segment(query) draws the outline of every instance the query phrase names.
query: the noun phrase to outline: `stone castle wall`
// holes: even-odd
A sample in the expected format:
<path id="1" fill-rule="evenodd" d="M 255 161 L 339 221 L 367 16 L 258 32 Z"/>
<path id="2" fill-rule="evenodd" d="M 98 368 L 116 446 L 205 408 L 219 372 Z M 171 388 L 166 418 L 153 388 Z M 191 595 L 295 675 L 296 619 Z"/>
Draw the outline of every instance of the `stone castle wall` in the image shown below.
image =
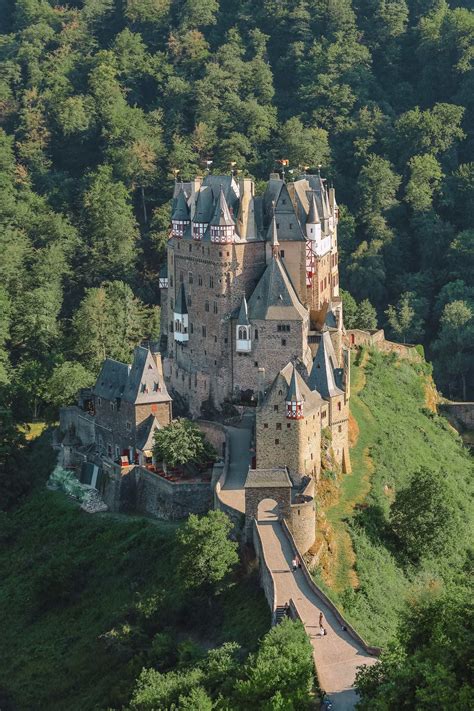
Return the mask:
<path id="1" fill-rule="evenodd" d="M 296 321 L 279 322 L 275 321 L 252 321 L 251 333 L 252 337 L 252 348 L 250 354 L 235 353 L 235 327 L 232 336 L 233 364 L 234 375 L 233 390 L 236 394 L 250 390 L 257 392 L 259 376 L 258 369 L 263 367 L 265 371 L 265 385 L 269 386 L 276 376 L 288 363 L 295 356 L 306 353 L 307 357 L 307 365 L 310 365 L 310 352 L 307 346 L 308 322 Z M 289 326 L 290 331 L 278 331 L 278 325 Z"/>
<path id="2" fill-rule="evenodd" d="M 314 498 L 312 496 L 309 500 L 299 503 L 291 504 L 291 516 L 288 522 L 289 527 L 297 544 L 298 548 L 302 553 L 306 553 L 313 544 L 315 540 L 316 532 L 316 510 Z"/>
<path id="3" fill-rule="evenodd" d="M 276 387 L 266 401 L 264 406 L 257 408 L 256 440 L 257 444 L 257 467 L 264 469 L 287 466 L 293 482 L 299 484 L 303 475 L 312 475 L 318 478 L 320 470 L 321 424 L 319 409 L 310 413 L 301 420 L 291 420 L 286 417 L 286 408 L 285 399 L 287 388 L 286 381 L 281 376 L 281 388 Z"/>
<path id="4" fill-rule="evenodd" d="M 460 423 L 462 427 L 468 430 L 474 430 L 474 402 L 450 402 L 441 404 L 439 408 L 442 414 L 456 422 L 457 424 Z"/>
<path id="5" fill-rule="evenodd" d="M 177 520 L 185 518 L 191 513 L 203 515 L 212 507 L 212 490 L 209 482 L 170 482 L 142 467 L 135 466 L 134 475 L 136 491 L 136 497 L 135 510 L 140 513 L 149 515 L 166 520 Z"/>

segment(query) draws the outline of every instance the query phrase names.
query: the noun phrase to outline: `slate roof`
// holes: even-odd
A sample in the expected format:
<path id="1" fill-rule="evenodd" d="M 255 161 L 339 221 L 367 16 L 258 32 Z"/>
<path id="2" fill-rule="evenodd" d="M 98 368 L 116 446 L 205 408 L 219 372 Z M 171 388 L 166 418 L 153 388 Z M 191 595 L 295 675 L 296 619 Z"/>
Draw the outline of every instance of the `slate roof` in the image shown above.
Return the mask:
<path id="1" fill-rule="evenodd" d="M 158 368 L 151 352 L 146 348 L 139 346 L 135 348 L 133 362 L 129 371 L 127 383 L 123 395 L 123 399 L 134 404 L 145 404 L 170 401 L 171 399 L 168 393 L 162 373 Z"/>
<path id="2" fill-rule="evenodd" d="M 313 192 L 310 199 L 309 204 L 309 210 L 307 218 L 307 223 L 316 224 L 320 223 L 319 215 L 317 207 L 315 193 Z"/>
<path id="3" fill-rule="evenodd" d="M 155 416 L 151 414 L 138 426 L 136 434 L 136 447 L 142 451 L 147 450 L 152 450 L 154 442 L 154 431 L 161 428 L 159 423 Z"/>
<path id="4" fill-rule="evenodd" d="M 211 225 L 218 226 L 234 226 L 235 223 L 232 217 L 223 192 L 223 187 L 221 186 L 218 198 L 216 204 L 214 214 L 210 222 Z"/>
<path id="5" fill-rule="evenodd" d="M 164 402 L 169 402 L 171 398 L 168 393 L 161 370 L 157 366 L 154 357 L 148 349 L 140 346 L 135 348 L 133 362 L 131 366 L 108 358 L 104 362 L 93 390 L 95 396 L 110 400 L 122 399 L 133 404 L 140 404 Z"/>
<path id="6" fill-rule="evenodd" d="M 174 312 L 178 314 L 184 315 L 188 313 L 187 306 L 185 291 L 184 283 L 182 281 L 179 288 L 174 309 Z"/>
<path id="7" fill-rule="evenodd" d="M 248 314 L 248 307 L 245 295 L 242 298 L 242 300 L 240 308 L 237 319 L 237 325 L 250 325 Z"/>
<path id="8" fill-rule="evenodd" d="M 172 220 L 181 221 L 190 221 L 190 213 L 185 194 L 182 187 L 175 200 L 173 205 L 172 216 Z"/>
<path id="9" fill-rule="evenodd" d="M 293 364 L 293 370 L 291 378 L 286 397 L 286 402 L 302 402 L 303 398 L 300 387 L 299 383 L 299 379 L 301 379 L 300 375 L 298 379 L 298 372 Z"/>
<path id="10" fill-rule="evenodd" d="M 128 365 L 106 357 L 106 359 L 103 363 L 93 390 L 95 396 L 111 400 L 122 397 L 128 380 Z"/>
<path id="11" fill-rule="evenodd" d="M 309 386 L 320 393 L 322 397 L 327 399 L 343 393 L 339 386 L 341 381 L 340 372 L 332 343 L 329 332 L 324 329 L 316 355 L 314 359 L 309 379 Z"/>
<path id="12" fill-rule="evenodd" d="M 286 468 L 280 467 L 270 469 L 249 469 L 245 483 L 244 488 L 267 488 L 265 487 L 291 488 L 292 484 L 287 472 Z"/>
<path id="13" fill-rule="evenodd" d="M 274 214 L 267 233 L 267 241 L 269 241 L 272 246 L 279 246 L 278 234 L 278 230 L 277 225 L 275 214 Z"/>
<path id="14" fill-rule="evenodd" d="M 278 256 L 274 255 L 266 268 L 249 300 L 248 309 L 250 320 L 304 320 L 309 314 L 300 301 L 285 269 Z"/>
<path id="15" fill-rule="evenodd" d="M 291 200 L 287 185 L 283 184 L 276 200 L 274 212 L 276 220 L 280 242 L 285 241 L 305 241 L 305 237 Z"/>
<path id="16" fill-rule="evenodd" d="M 286 401 L 291 390 L 293 375 L 295 380 L 295 385 L 299 394 L 300 402 L 303 401 L 303 414 L 306 416 L 320 409 L 323 401 L 319 393 L 309 387 L 293 363 L 290 362 L 278 373 L 265 395 L 262 405 L 263 408 L 272 398 L 275 391 L 282 391 L 282 401 Z"/>

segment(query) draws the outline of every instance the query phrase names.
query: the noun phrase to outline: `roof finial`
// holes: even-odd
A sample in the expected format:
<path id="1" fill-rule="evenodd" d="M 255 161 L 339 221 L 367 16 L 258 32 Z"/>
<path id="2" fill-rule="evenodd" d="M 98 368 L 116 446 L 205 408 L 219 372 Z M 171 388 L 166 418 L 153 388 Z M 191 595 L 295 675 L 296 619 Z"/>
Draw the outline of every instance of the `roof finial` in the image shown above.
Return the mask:
<path id="1" fill-rule="evenodd" d="M 320 162 L 318 165 L 318 176 L 321 177 L 321 171 L 322 165 Z"/>

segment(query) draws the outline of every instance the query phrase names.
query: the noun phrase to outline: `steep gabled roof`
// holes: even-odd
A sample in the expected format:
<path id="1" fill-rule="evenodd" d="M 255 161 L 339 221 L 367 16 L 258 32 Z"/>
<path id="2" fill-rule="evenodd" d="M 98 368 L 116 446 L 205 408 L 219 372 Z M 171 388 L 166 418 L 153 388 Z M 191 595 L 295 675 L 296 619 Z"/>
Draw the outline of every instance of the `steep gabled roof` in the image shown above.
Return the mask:
<path id="1" fill-rule="evenodd" d="M 213 213 L 213 196 L 212 191 L 209 186 L 202 185 L 197 196 L 195 211 L 193 218 L 193 222 L 202 223 L 209 223 Z"/>
<path id="2" fill-rule="evenodd" d="M 181 189 L 178 194 L 174 202 L 172 214 L 172 220 L 177 221 L 188 221 L 190 217 L 189 209 L 184 191 Z"/>
<path id="3" fill-rule="evenodd" d="M 237 325 L 250 325 L 248 314 L 248 307 L 245 295 L 242 298 L 242 300 L 240 308 L 237 319 Z"/>
<path id="4" fill-rule="evenodd" d="M 218 198 L 216 204 L 213 216 L 210 222 L 211 225 L 218 226 L 234 226 L 235 223 L 232 217 L 224 194 L 223 187 L 221 186 Z"/>
<path id="5" fill-rule="evenodd" d="M 310 389 L 294 364 L 290 362 L 278 373 L 265 395 L 261 407 L 265 408 L 272 399 L 275 392 L 281 392 L 281 397 L 282 401 L 288 401 L 288 396 L 291 390 L 293 377 L 294 375 L 295 385 L 299 398 L 298 402 L 303 402 L 304 414 L 306 416 L 316 411 L 320 408 L 323 401 L 319 393 Z"/>
<path id="6" fill-rule="evenodd" d="M 107 358 L 103 363 L 93 390 L 95 396 L 111 400 L 122 397 L 127 383 L 128 375 L 128 365 L 109 358 Z"/>
<path id="7" fill-rule="evenodd" d="M 286 397 L 286 402 L 302 402 L 302 398 L 303 399 L 299 382 L 300 378 L 302 380 L 294 365 L 293 366 L 293 370 L 291 378 Z"/>
<path id="8" fill-rule="evenodd" d="M 187 306 L 184 284 L 182 281 L 178 292 L 174 309 L 174 313 L 184 315 L 188 313 Z"/>
<path id="9" fill-rule="evenodd" d="M 339 370 L 337 361 L 329 332 L 325 329 L 322 334 L 319 346 L 314 360 L 309 379 L 309 385 L 312 390 L 316 390 L 322 397 L 326 399 L 342 394 L 342 390 L 338 387 L 337 382 L 339 379 Z"/>
<path id="10" fill-rule="evenodd" d="M 305 241 L 305 237 L 302 230 L 297 216 L 286 184 L 283 184 L 278 195 L 275 205 L 274 212 L 276 220 L 280 242 L 287 241 Z"/>
<path id="11" fill-rule="evenodd" d="M 123 395 L 123 399 L 134 404 L 143 404 L 170 401 L 171 399 L 166 388 L 165 382 L 161 371 L 158 367 L 152 354 L 149 349 L 139 346 L 135 348 L 133 361 L 128 374 L 127 383 Z"/>
<path id="12" fill-rule="evenodd" d="M 155 416 L 151 414 L 137 427 L 136 436 L 136 447 L 140 450 L 152 450 L 154 442 L 154 434 L 156 430 L 162 428 Z"/>
<path id="13" fill-rule="evenodd" d="M 249 316 L 251 320 L 304 320 L 309 314 L 300 301 L 288 275 L 278 256 L 273 256 L 249 300 L 248 307 Z"/>

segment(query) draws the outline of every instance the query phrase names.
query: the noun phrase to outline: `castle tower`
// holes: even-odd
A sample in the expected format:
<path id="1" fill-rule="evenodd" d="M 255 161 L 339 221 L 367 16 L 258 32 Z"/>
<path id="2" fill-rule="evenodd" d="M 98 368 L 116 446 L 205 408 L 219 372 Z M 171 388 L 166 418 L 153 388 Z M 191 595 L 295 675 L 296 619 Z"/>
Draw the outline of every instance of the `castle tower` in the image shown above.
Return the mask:
<path id="1" fill-rule="evenodd" d="M 185 230 L 190 223 L 190 213 L 183 188 L 181 187 L 175 201 L 175 203 L 172 214 L 172 236 L 179 238 L 183 238 Z"/>
<path id="2" fill-rule="evenodd" d="M 230 213 L 230 211 L 224 195 L 223 187 L 221 186 L 213 217 L 210 222 L 210 237 L 212 242 L 225 244 L 233 242 L 235 234 L 235 223 Z"/>
<path id="3" fill-rule="evenodd" d="M 304 418 L 303 405 L 303 398 L 298 383 L 297 376 L 297 372 L 294 365 L 290 383 L 287 394 L 286 401 L 286 418 L 292 420 L 300 420 Z"/>
<path id="4" fill-rule="evenodd" d="M 313 391 L 317 391 L 329 404 L 328 421 L 325 426 L 330 428 L 332 440 L 332 447 L 337 461 L 347 472 L 350 467 L 348 445 L 348 429 L 349 407 L 347 394 L 344 390 L 344 368 L 339 367 L 329 332 L 326 328 L 322 333 L 320 342 L 316 356 L 314 360 L 309 379 L 309 386 Z"/>

